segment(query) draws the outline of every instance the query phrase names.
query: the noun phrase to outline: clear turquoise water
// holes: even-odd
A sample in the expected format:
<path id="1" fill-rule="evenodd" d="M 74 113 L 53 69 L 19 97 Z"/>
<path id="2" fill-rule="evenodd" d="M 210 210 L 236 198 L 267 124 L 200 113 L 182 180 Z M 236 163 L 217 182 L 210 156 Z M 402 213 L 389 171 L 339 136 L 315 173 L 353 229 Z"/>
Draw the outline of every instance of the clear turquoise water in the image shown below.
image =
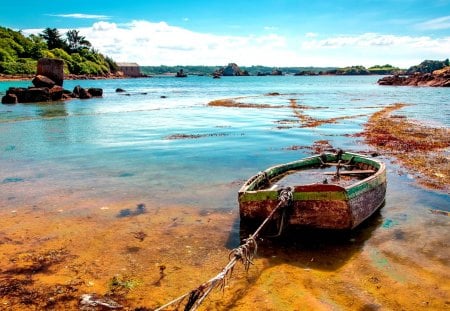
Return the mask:
<path id="1" fill-rule="evenodd" d="M 332 76 L 308 77 L 233 77 L 218 79 L 190 76 L 184 80 L 171 77 L 137 79 L 64 81 L 64 87 L 71 90 L 77 83 L 84 87 L 101 87 L 104 91 L 104 98 L 85 100 L 72 100 L 63 103 L 0 105 L 0 208 L 12 208 L 25 205 L 32 206 L 47 196 L 56 196 L 76 202 L 91 198 L 110 200 L 119 199 L 151 200 L 160 204 L 181 203 L 199 208 L 232 209 L 237 207 L 236 193 L 242 181 L 268 166 L 293 160 L 311 154 L 309 149 L 289 150 L 291 146 L 310 146 L 317 140 L 328 140 L 333 146 L 352 151 L 366 151 L 370 149 L 361 139 L 346 135 L 360 132 L 369 115 L 392 103 L 401 102 L 412 104 L 395 113 L 437 125 L 450 126 L 450 88 L 382 87 L 376 84 L 378 77 L 336 77 Z M 424 207 L 449 210 L 449 196 L 413 187 L 410 179 L 390 170 L 390 202 L 403 201 L 410 191 Z M 312 107 L 303 111 L 307 115 L 321 119 L 346 116 L 350 118 L 312 128 L 302 128 L 298 122 L 289 128 L 279 129 L 279 120 L 296 120 L 288 99 L 296 99 L 298 105 Z M 213 107 L 206 106 L 210 100 L 243 97 L 238 101 L 246 103 L 268 104 L 282 107 L 268 109 Z M 31 82 L 0 82 L 1 94 L 10 86 L 28 86 Z M 188 139 L 169 139 L 178 134 L 200 136 Z M 131 96 L 116 93 L 115 88 L 124 88 Z M 280 96 L 264 96 L 275 91 Z"/>

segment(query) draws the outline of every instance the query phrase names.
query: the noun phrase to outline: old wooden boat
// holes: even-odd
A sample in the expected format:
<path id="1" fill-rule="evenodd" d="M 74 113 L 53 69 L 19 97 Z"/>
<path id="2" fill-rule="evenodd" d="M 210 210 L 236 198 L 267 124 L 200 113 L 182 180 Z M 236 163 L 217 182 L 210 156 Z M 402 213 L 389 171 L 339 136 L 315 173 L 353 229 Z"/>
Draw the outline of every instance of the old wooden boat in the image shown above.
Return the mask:
<path id="1" fill-rule="evenodd" d="M 373 158 L 350 152 L 337 152 L 336 154 L 326 153 L 271 167 L 250 178 L 241 188 L 238 194 L 241 222 L 263 221 L 278 204 L 278 200 L 281 189 L 289 188 L 292 194 L 292 200 L 286 212 L 286 224 L 331 229 L 353 229 L 374 213 L 384 202 L 386 189 L 386 169 L 385 164 Z"/>

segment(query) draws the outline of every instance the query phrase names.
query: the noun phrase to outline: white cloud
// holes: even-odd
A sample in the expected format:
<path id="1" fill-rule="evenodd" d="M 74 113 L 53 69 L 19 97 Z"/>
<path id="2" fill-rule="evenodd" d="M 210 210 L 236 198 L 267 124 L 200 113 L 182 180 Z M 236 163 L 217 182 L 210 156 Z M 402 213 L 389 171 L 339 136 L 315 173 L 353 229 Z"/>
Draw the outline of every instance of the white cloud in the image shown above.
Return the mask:
<path id="1" fill-rule="evenodd" d="M 314 38 L 318 36 L 318 35 L 317 33 L 309 32 L 305 34 L 305 37 L 308 38 Z"/>
<path id="2" fill-rule="evenodd" d="M 417 24 L 417 28 L 424 30 L 435 30 L 450 29 L 450 16 L 442 16 L 444 17 L 437 18 L 430 20 Z"/>
<path id="3" fill-rule="evenodd" d="M 117 27 L 115 23 L 103 22 L 97 22 L 92 26 L 92 30 L 97 31 L 114 31 L 118 28 Z"/>
<path id="4" fill-rule="evenodd" d="M 86 19 L 108 19 L 112 18 L 110 16 L 102 15 L 83 14 L 79 13 L 74 13 L 70 14 L 47 14 L 50 16 L 62 17 L 67 18 Z"/>
<path id="5" fill-rule="evenodd" d="M 242 66 L 257 65 L 276 66 L 339 66 L 362 65 L 367 67 L 389 63 L 404 68 L 418 64 L 426 59 L 442 60 L 449 57 L 450 45 L 450 36 L 437 38 L 426 36 L 399 36 L 387 34 L 371 33 L 352 35 L 325 36 L 324 34 L 309 33 L 295 38 L 281 36 L 275 33 L 243 36 L 219 35 L 191 31 L 185 28 L 172 26 L 164 22 L 157 23 L 141 20 L 136 20 L 122 25 L 106 21 L 95 22 L 91 27 L 77 29 L 92 43 L 95 49 L 119 62 L 136 62 L 142 65 L 202 65 L 221 66 L 233 61 Z M 34 29 L 22 31 L 26 34 L 43 32 Z M 59 29 L 60 33 L 65 33 L 68 29 Z"/>
<path id="6" fill-rule="evenodd" d="M 181 65 L 185 64 L 210 65 L 223 65 L 229 62 L 235 62 L 241 65 L 261 64 L 274 65 L 285 65 L 298 61 L 298 56 L 287 48 L 286 38 L 273 34 L 258 36 L 226 36 L 195 32 L 179 27 L 171 26 L 164 22 L 155 23 L 141 20 L 121 25 L 104 21 L 95 23 L 92 27 L 80 29 L 80 33 L 92 43 L 96 49 L 118 61 L 137 62 L 142 65 Z"/>
<path id="7" fill-rule="evenodd" d="M 334 64 L 343 66 L 360 64 L 367 66 L 378 64 L 384 64 L 388 62 L 395 66 L 406 67 L 417 64 L 426 59 L 441 60 L 448 58 L 448 51 L 450 51 L 450 37 L 434 38 L 426 36 L 401 36 L 372 33 L 366 33 L 359 35 L 342 35 L 319 40 L 313 39 L 308 40 L 301 43 L 301 50 L 307 55 L 311 55 L 317 57 L 323 57 L 325 62 L 328 57 L 334 60 Z"/>

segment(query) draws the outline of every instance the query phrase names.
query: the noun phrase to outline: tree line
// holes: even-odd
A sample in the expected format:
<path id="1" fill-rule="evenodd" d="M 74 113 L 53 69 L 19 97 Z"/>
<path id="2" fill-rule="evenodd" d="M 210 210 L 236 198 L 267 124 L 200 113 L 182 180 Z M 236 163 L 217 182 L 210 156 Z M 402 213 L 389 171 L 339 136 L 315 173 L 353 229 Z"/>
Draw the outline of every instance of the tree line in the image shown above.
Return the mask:
<path id="1" fill-rule="evenodd" d="M 106 75 L 117 70 L 117 65 L 113 59 L 103 55 L 94 49 L 89 41 L 76 30 L 69 30 L 63 35 L 55 28 L 47 28 L 37 35 L 32 34 L 28 36 L 24 36 L 21 31 L 16 31 L 4 27 L 0 27 L 0 73 L 7 74 L 34 74 L 36 71 L 37 61 L 41 58 L 45 57 L 50 58 L 58 58 L 64 60 L 64 70 L 66 74 L 85 75 Z"/>

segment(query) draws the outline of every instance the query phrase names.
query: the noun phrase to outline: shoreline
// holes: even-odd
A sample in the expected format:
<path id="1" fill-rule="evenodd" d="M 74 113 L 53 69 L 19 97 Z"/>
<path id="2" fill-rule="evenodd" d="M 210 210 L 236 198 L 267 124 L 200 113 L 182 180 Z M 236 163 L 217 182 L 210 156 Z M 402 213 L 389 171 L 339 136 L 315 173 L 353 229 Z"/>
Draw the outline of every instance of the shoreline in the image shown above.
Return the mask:
<path id="1" fill-rule="evenodd" d="M 82 75 L 75 75 L 69 74 L 71 75 L 66 75 L 64 76 L 64 80 L 95 80 L 120 79 L 143 78 L 147 78 L 151 76 L 131 77 L 132 76 L 114 75 L 106 75 L 108 76 L 102 75 L 98 76 Z M 34 74 L 12 75 L 10 75 L 0 74 L 0 82 L 19 81 L 32 81 L 33 79 L 36 75 Z"/>

